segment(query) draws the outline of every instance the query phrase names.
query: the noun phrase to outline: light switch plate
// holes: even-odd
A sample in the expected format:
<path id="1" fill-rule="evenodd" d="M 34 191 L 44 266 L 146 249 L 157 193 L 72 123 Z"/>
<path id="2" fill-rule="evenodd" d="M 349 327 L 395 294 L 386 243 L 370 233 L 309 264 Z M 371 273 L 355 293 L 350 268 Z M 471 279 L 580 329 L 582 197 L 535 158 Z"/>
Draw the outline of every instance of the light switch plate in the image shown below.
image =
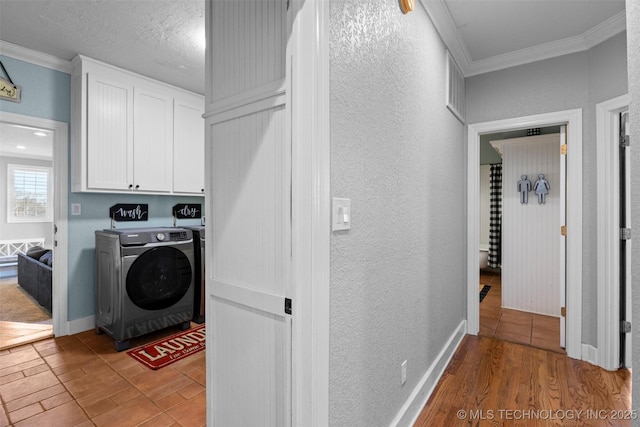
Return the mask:
<path id="1" fill-rule="evenodd" d="M 80 215 L 81 215 L 81 204 L 79 203 L 72 203 L 71 206 L 71 215 L 75 216 Z"/>
<path id="2" fill-rule="evenodd" d="M 351 209 L 350 205 L 351 201 L 350 199 L 340 198 L 332 198 L 332 231 L 349 230 L 351 227 Z"/>

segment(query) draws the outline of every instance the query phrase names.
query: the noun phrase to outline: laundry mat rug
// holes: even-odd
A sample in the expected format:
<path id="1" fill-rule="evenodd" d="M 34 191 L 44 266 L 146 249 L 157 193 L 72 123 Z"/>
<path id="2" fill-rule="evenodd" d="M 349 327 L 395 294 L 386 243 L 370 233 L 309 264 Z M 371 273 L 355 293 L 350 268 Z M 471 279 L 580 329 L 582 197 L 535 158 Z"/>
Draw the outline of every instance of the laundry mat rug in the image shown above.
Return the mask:
<path id="1" fill-rule="evenodd" d="M 153 370 L 159 369 L 186 357 L 205 349 L 205 325 L 203 324 L 195 328 L 183 331 L 179 333 L 136 348 L 128 351 L 127 354 Z"/>
<path id="2" fill-rule="evenodd" d="M 481 303 L 487 294 L 491 287 L 492 286 L 486 285 L 481 285 L 479 286 L 480 290 L 479 300 Z"/>

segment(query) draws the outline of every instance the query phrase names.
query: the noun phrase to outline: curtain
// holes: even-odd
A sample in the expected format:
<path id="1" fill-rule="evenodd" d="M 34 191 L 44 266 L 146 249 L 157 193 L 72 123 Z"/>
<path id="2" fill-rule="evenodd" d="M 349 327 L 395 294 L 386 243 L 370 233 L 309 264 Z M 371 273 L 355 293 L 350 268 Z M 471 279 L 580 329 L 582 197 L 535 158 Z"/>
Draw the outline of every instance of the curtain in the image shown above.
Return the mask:
<path id="1" fill-rule="evenodd" d="M 501 242 L 502 198 L 502 164 L 492 164 L 490 167 L 490 176 L 489 180 L 490 190 L 490 216 L 489 243 L 488 266 L 492 268 L 500 267 L 501 261 Z"/>

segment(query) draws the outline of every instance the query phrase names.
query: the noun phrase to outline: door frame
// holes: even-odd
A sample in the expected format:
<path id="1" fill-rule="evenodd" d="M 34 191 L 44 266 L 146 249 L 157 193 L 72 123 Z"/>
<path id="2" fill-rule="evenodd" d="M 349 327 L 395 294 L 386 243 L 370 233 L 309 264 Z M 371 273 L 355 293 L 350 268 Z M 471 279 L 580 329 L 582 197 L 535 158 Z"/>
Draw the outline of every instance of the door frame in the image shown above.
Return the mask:
<path id="1" fill-rule="evenodd" d="M 606 101 L 596 104 L 597 148 L 597 229 L 597 305 L 598 313 L 597 336 L 597 364 L 606 370 L 615 370 L 619 369 L 620 353 L 620 313 L 619 306 L 620 252 L 619 209 L 620 205 L 619 184 L 619 113 L 629 109 L 630 96 L 626 94 Z M 631 351 L 627 344 L 627 360 L 631 362 Z M 627 286 L 629 289 L 631 281 L 628 276 Z M 628 310 L 629 318 L 632 313 Z"/>
<path id="2" fill-rule="evenodd" d="M 477 336 L 479 329 L 479 305 L 478 294 L 479 272 L 479 178 L 479 162 L 480 135 L 499 132 L 560 125 L 566 124 L 569 153 L 567 157 L 567 243 L 566 272 L 567 276 L 566 287 L 566 350 L 568 356 L 577 359 L 582 359 L 581 329 L 582 325 L 582 109 L 561 111 L 499 120 L 468 125 L 467 138 L 467 318 L 467 333 Z"/>
<path id="3" fill-rule="evenodd" d="M 67 295 L 68 291 L 67 271 L 68 259 L 68 176 L 69 172 L 68 165 L 68 150 L 69 140 L 67 123 L 30 116 L 0 111 L 0 121 L 19 125 L 36 127 L 49 130 L 54 133 L 53 163 L 54 179 L 54 216 L 52 233 L 54 241 L 53 255 L 57 266 L 53 268 L 52 283 L 52 319 L 54 336 L 68 335 L 69 327 L 67 319 L 68 303 Z"/>
<path id="4" fill-rule="evenodd" d="M 292 138 L 293 198 L 294 222 L 292 226 L 293 242 L 293 272 L 295 315 L 293 326 L 293 403 L 293 425 L 316 427 L 329 425 L 329 389 L 330 231 L 330 128 L 329 7 L 328 2 L 321 0 L 301 0 L 292 2 L 294 7 L 292 74 Z"/>

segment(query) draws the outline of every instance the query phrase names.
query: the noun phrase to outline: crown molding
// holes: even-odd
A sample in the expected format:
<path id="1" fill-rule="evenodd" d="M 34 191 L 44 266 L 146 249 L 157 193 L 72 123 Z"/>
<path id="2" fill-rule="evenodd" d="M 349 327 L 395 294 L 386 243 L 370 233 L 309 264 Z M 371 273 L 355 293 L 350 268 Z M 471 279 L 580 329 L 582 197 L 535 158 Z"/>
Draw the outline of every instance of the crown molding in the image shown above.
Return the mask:
<path id="1" fill-rule="evenodd" d="M 626 11 L 625 9 L 607 20 L 587 31 L 582 35 L 587 49 L 591 48 L 626 30 Z"/>
<path id="2" fill-rule="evenodd" d="M 6 56 L 19 60 L 69 74 L 71 74 L 72 70 L 71 62 L 51 55 L 27 48 L 2 40 L 0 40 L 0 54 Z"/>
<path id="3" fill-rule="evenodd" d="M 460 69 L 464 77 L 468 77 L 547 59 L 587 50 L 626 30 L 626 11 L 622 11 L 598 25 L 579 35 L 487 58 L 481 60 L 473 61 L 465 43 L 453 20 L 444 0 L 419 0 L 428 14 L 441 37 Z"/>
<path id="4" fill-rule="evenodd" d="M 459 68 L 463 75 L 466 77 L 472 64 L 471 57 L 462 37 L 455 24 L 448 8 L 443 0 L 420 0 L 420 3 L 428 14 L 432 22 L 447 48 L 451 53 L 452 58 Z"/>

